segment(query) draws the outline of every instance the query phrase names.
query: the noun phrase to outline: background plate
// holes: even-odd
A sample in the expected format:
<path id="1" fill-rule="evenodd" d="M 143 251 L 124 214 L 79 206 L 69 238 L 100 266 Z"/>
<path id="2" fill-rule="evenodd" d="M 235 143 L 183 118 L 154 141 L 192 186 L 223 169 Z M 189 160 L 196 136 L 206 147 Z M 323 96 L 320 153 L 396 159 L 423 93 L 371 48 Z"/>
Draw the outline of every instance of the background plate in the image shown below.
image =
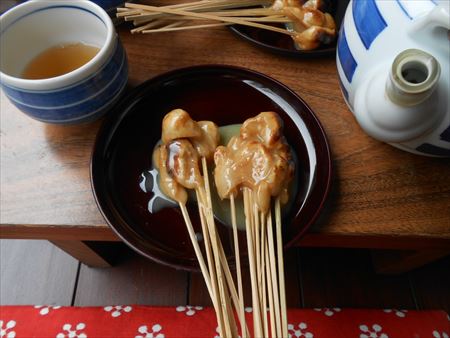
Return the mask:
<path id="1" fill-rule="evenodd" d="M 284 219 L 284 232 L 286 247 L 292 246 L 313 222 L 321 209 L 329 190 L 331 175 L 331 163 L 329 147 L 321 125 L 309 107 L 292 91 L 280 83 L 264 75 L 240 68 L 225 66 L 197 66 L 169 72 L 147 81 L 136 88 L 116 106 L 115 110 L 99 131 L 92 156 L 91 167 L 91 181 L 95 197 L 99 207 L 108 223 L 117 234 L 136 251 L 158 262 L 178 268 L 192 270 L 197 269 L 197 262 L 179 208 L 170 208 L 151 215 L 146 206 L 152 194 L 143 192 L 139 186 L 141 173 L 150 168 L 153 148 L 160 138 L 162 117 L 174 108 L 184 108 L 196 120 L 213 120 L 218 126 L 239 123 L 263 111 L 276 111 L 284 122 L 284 134 L 299 158 L 299 186 L 293 207 Z M 225 249 L 230 257 L 229 228 L 218 223 L 218 227 Z M 196 206 L 192 206 L 190 212 L 195 228 L 200 229 Z M 241 232 L 241 248 L 245 247 L 245 238 Z"/>

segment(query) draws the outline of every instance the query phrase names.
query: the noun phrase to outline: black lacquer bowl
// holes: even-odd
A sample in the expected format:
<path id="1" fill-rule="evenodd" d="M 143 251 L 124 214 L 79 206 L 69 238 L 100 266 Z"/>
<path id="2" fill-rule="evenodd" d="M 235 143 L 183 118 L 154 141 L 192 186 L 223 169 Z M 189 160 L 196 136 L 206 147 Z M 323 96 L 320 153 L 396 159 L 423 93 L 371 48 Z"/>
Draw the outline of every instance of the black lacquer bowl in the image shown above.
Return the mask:
<path id="1" fill-rule="evenodd" d="M 141 173 L 150 168 L 153 148 L 160 138 L 162 117 L 173 108 L 184 108 L 196 120 L 213 120 L 218 126 L 239 123 L 263 111 L 276 111 L 284 122 L 284 134 L 299 159 L 299 181 L 294 203 L 284 220 L 284 241 L 286 247 L 293 246 L 318 216 L 329 190 L 331 177 L 331 161 L 329 147 L 322 127 L 311 110 L 300 97 L 280 83 L 262 74 L 240 68 L 225 66 L 197 66 L 170 72 L 156 77 L 138 86 L 116 106 L 109 119 L 105 121 L 98 134 L 93 152 L 91 164 L 91 182 L 98 206 L 109 225 L 126 243 L 141 254 L 158 262 L 180 269 L 196 270 L 198 265 L 180 210 L 176 208 L 167 208 L 152 214 L 147 207 L 152 193 L 145 193 L 139 186 Z M 218 229 L 227 252 L 231 257 L 228 228 L 218 222 Z M 192 204 L 190 212 L 195 228 L 200 231 L 197 208 Z M 242 247 L 244 251 L 245 239 L 242 233 Z"/>
<path id="2" fill-rule="evenodd" d="M 333 43 L 329 45 L 325 45 L 313 50 L 301 50 L 297 49 L 291 37 L 284 34 L 252 27 L 239 25 L 233 25 L 229 28 L 239 36 L 261 48 L 278 54 L 301 58 L 334 57 L 336 53 L 336 48 L 337 36 Z M 330 0 L 329 12 L 335 20 L 337 33 L 339 32 L 349 0 Z M 278 27 L 283 27 L 282 25 L 278 25 Z"/>

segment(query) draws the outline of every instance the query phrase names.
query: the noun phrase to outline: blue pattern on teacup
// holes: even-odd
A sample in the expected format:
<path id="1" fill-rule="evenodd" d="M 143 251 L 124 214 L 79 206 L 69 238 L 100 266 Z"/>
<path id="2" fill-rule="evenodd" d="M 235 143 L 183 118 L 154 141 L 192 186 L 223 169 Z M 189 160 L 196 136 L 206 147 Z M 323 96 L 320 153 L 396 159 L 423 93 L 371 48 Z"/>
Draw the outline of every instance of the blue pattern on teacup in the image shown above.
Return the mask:
<path id="1" fill-rule="evenodd" d="M 104 114 L 118 99 L 125 89 L 128 78 L 128 70 L 127 57 L 124 49 L 115 32 L 113 32 L 113 39 L 108 48 L 108 55 L 100 59 L 99 68 L 93 72 L 88 72 L 75 83 L 68 82 L 66 86 L 61 86 L 55 89 L 51 89 L 47 86 L 42 89 L 38 87 L 31 89 L 20 88 L 6 81 L 2 82 L 2 87 L 7 97 L 22 111 L 32 117 L 43 122 L 65 124 L 85 122 L 94 120 Z M 61 3 L 49 3 L 49 6 L 39 6 L 34 10 L 17 17 L 5 27 L 3 27 L 2 34 L 24 18 L 39 12 L 51 9 L 58 8 L 81 10 L 95 17 L 107 25 L 100 11 L 91 11 L 89 7 L 83 6 L 78 7 L 70 3 L 62 5 Z"/>
<path id="2" fill-rule="evenodd" d="M 74 104 L 66 106 L 46 107 L 47 108 L 35 107 L 28 105 L 24 105 L 18 102 L 13 103 L 22 111 L 40 121 L 51 123 L 77 123 L 90 121 L 95 119 L 104 114 L 109 107 L 116 101 L 126 86 L 128 69 L 126 61 L 116 73 L 111 73 L 114 77 L 110 84 L 99 93 L 93 94 L 95 97 L 88 100 L 83 100 Z M 85 85 L 81 84 L 82 88 Z"/>
<path id="3" fill-rule="evenodd" d="M 16 102 L 37 107 L 42 107 L 63 106 L 72 104 L 78 102 L 80 97 L 86 97 L 89 93 L 93 93 L 108 84 L 111 80 L 114 73 L 121 69 L 126 60 L 125 52 L 119 41 L 116 45 L 114 53 L 110 59 L 106 62 L 104 66 L 95 73 L 81 81 L 66 87 L 53 90 L 28 90 L 16 88 L 9 86 L 5 86 L 4 90 L 10 99 Z"/>

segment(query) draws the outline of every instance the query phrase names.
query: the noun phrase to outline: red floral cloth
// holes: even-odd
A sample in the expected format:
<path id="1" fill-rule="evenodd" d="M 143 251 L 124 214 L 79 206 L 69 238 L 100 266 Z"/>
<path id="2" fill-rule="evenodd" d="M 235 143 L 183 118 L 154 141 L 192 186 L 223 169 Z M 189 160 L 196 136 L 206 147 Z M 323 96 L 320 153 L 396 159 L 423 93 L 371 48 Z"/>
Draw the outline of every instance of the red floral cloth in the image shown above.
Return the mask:
<path id="1" fill-rule="evenodd" d="M 25 337 L 88 338 L 99 337 L 165 338 L 163 337 L 219 338 L 213 309 L 194 306 L 164 307 L 151 307 L 131 305 L 127 306 L 83 307 L 39 306 L 0 306 L 0 317 L 1 323 L 0 338 Z M 450 323 L 448 315 L 442 311 L 412 311 L 391 309 L 387 310 L 364 310 L 329 308 L 321 309 L 290 309 L 288 313 L 289 331 L 290 337 L 315 338 L 450 338 Z M 246 309 L 249 322 L 251 322 L 251 309 Z"/>

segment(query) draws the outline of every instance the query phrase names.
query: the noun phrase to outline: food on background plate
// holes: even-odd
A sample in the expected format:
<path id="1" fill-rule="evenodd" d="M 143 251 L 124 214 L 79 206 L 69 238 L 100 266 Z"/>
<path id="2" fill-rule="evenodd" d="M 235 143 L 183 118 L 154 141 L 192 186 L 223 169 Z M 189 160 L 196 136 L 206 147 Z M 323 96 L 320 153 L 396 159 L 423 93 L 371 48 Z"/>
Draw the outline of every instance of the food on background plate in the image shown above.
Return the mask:
<path id="1" fill-rule="evenodd" d="M 287 26 L 296 34 L 292 38 L 300 50 L 310 50 L 318 48 L 321 45 L 327 45 L 334 41 L 336 36 L 336 25 L 332 16 L 326 12 L 326 3 L 322 0 L 311 0 L 307 1 L 295 0 L 276 0 L 273 5 L 272 8 L 282 11 L 288 17 L 292 20 L 291 27 Z"/>
<path id="2" fill-rule="evenodd" d="M 185 30 L 190 29 L 205 29 L 211 27 L 235 24 L 273 31 L 291 36 L 297 48 L 301 50 L 310 50 L 332 43 L 336 37 L 336 25 L 332 16 L 327 12 L 328 2 L 324 0 L 244 0 L 205 0 L 173 5 L 155 6 L 127 3 L 124 8 L 119 8 L 116 16 L 125 18 L 125 21 L 131 21 L 136 28 L 132 29 L 131 33 L 152 33 Z M 280 29 L 279 24 L 286 26 Z"/>

